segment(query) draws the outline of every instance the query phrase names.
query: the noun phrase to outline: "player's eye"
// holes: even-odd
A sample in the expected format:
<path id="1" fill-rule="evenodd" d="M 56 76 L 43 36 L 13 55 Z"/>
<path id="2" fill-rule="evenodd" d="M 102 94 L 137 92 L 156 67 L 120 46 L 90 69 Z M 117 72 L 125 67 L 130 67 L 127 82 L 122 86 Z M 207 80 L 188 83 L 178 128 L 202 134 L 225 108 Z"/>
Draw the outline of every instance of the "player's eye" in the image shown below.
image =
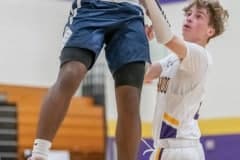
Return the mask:
<path id="1" fill-rule="evenodd" d="M 201 14 L 197 14 L 196 17 L 198 19 L 202 18 L 203 16 Z"/>
<path id="2" fill-rule="evenodd" d="M 185 16 L 188 17 L 192 15 L 192 12 L 185 12 Z"/>

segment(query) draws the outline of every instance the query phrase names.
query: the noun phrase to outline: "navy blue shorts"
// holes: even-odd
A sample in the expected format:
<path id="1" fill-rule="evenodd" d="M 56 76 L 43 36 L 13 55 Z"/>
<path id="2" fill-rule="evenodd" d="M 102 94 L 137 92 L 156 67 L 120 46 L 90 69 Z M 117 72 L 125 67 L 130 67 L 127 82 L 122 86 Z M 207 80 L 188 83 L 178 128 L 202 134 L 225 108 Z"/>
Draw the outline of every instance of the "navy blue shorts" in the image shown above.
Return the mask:
<path id="1" fill-rule="evenodd" d="M 65 27 L 63 39 L 63 47 L 73 47 L 85 49 L 92 51 L 95 54 L 93 64 L 99 55 L 101 50 L 105 43 L 105 48 L 106 58 L 110 69 L 112 73 L 113 73 L 123 65 L 128 63 L 141 61 L 146 62 L 146 61 L 150 62 L 149 47 L 147 38 L 145 34 L 143 18 L 143 13 L 141 8 L 135 5 L 126 2 L 122 3 L 116 3 L 98 0 L 74 0 L 68 21 Z"/>

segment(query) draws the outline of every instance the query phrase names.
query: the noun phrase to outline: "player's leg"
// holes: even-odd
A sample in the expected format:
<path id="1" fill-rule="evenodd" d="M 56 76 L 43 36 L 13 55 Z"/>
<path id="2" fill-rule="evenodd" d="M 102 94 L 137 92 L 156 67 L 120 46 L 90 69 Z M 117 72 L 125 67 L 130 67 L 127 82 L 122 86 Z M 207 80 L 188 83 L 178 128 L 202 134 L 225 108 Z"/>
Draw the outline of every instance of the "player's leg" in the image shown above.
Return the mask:
<path id="1" fill-rule="evenodd" d="M 145 69 L 145 62 L 134 62 L 125 65 L 116 71 L 114 75 L 115 83 L 115 87 L 117 107 L 118 115 L 117 124 L 116 137 L 118 152 L 118 160 L 136 160 L 141 136 L 141 131 L 140 108 L 140 101 L 141 91 Z"/>
<path id="2" fill-rule="evenodd" d="M 64 118 L 68 108 L 71 99 L 76 90 L 87 71 L 88 67 L 92 64 L 93 58 L 93 53 L 87 50 L 76 48 L 64 48 L 62 54 L 62 64 L 58 76 L 57 80 L 54 84 L 49 90 L 43 102 L 41 109 L 38 126 L 37 133 L 37 137 L 36 144 L 34 144 L 33 153 L 33 158 L 42 158 L 46 159 L 47 155 L 45 156 L 44 150 L 49 149 L 50 148 L 46 148 L 47 143 L 52 141 L 60 125 Z M 75 56 L 74 60 L 71 60 L 71 55 L 78 55 L 78 60 Z M 43 149 L 42 153 L 41 149 Z"/>
<path id="3" fill-rule="evenodd" d="M 87 69 L 90 69 L 93 64 L 98 56 L 103 45 L 104 34 L 103 29 L 105 27 L 99 27 L 99 24 L 102 24 L 102 20 L 101 15 L 104 10 L 94 9 L 89 5 L 90 1 L 84 1 L 80 4 L 78 0 L 74 0 L 70 14 L 69 20 L 65 28 L 63 40 L 64 44 L 63 43 L 64 48 L 61 55 L 61 68 L 56 82 L 53 86 L 49 91 L 46 97 L 43 102 L 42 109 L 39 122 L 37 134 L 37 142 L 33 149 L 33 156 L 36 155 L 42 154 L 45 160 L 47 156 L 47 152 L 51 145 L 51 141 L 55 135 L 55 134 L 65 115 L 72 96 L 78 87 L 80 83 L 87 71 Z M 91 1 L 92 4 L 96 1 Z"/>
<path id="4" fill-rule="evenodd" d="M 77 48 L 63 48 L 63 55 L 79 54 L 79 60 L 73 60 L 63 63 L 61 67 L 58 75 L 57 80 L 54 84 L 49 90 L 44 100 L 43 101 L 38 128 L 37 137 L 41 139 L 46 139 L 51 141 L 53 138 L 60 123 L 65 115 L 69 104 L 72 97 L 79 85 L 81 81 L 86 73 L 88 68 L 91 64 L 93 60 L 93 55 L 90 51 Z"/>
<path id="5" fill-rule="evenodd" d="M 115 88 L 117 108 L 118 115 L 117 124 L 116 136 L 118 160 L 136 160 L 137 158 L 141 135 L 140 105 L 141 87 L 142 89 L 143 78 L 145 71 L 145 62 L 149 61 L 149 50 L 148 41 L 146 37 L 145 32 L 143 21 L 143 15 L 141 9 L 135 6 L 125 3 L 124 2 L 119 10 L 118 16 L 125 16 L 127 15 L 125 23 L 123 20 L 119 25 L 110 28 L 106 33 L 105 39 L 106 41 L 106 55 L 108 62 L 109 67 L 113 75 L 115 82 Z M 121 14 L 121 9 L 123 9 L 122 15 Z M 127 18 L 131 17 L 131 19 Z"/>

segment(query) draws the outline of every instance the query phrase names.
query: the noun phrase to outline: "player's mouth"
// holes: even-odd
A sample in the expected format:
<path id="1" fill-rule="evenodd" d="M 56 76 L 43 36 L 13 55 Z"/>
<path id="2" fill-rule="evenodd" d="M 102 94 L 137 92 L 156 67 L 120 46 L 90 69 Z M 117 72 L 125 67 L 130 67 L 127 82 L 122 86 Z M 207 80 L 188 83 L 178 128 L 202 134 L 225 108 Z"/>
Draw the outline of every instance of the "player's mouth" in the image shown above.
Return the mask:
<path id="1" fill-rule="evenodd" d="M 191 30 L 191 26 L 187 24 L 184 24 L 183 29 L 185 31 Z"/>

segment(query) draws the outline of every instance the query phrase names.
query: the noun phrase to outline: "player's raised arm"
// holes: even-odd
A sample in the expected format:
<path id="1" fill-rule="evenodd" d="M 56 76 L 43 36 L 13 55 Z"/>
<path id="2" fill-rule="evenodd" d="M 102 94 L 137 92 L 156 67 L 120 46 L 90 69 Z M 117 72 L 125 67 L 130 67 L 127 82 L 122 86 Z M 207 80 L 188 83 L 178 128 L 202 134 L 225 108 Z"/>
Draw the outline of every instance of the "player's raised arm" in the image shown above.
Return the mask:
<path id="1" fill-rule="evenodd" d="M 181 59 L 182 59 L 186 56 L 187 48 L 184 42 L 184 40 L 174 35 L 172 31 L 171 30 L 169 22 L 168 22 L 164 13 L 160 5 L 160 4 L 159 0 L 145 0 L 145 4 L 152 22 L 153 28 L 156 35 L 156 38 L 159 43 L 163 44 L 175 53 Z"/>

